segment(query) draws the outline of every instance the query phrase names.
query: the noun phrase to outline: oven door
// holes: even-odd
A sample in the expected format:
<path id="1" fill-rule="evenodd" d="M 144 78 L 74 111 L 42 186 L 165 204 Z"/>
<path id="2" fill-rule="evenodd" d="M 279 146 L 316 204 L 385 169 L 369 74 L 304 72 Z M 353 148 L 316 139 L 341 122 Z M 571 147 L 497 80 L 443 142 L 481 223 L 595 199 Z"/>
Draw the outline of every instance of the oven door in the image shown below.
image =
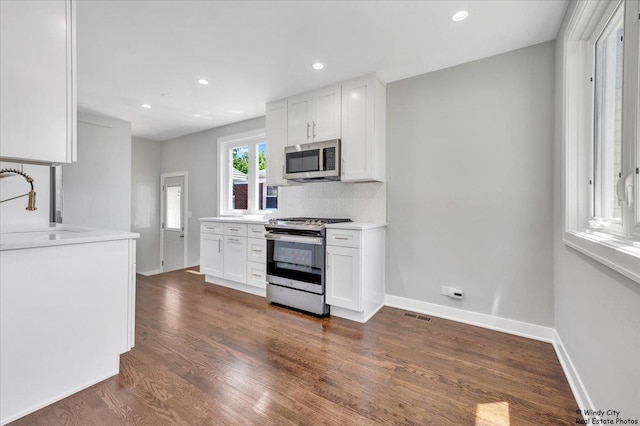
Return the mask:
<path id="1" fill-rule="evenodd" d="M 318 294 L 324 294 L 324 272 L 325 254 L 323 237 L 292 235 L 287 234 L 267 233 L 265 237 L 267 241 L 267 281 L 272 284 L 283 286 Z"/>

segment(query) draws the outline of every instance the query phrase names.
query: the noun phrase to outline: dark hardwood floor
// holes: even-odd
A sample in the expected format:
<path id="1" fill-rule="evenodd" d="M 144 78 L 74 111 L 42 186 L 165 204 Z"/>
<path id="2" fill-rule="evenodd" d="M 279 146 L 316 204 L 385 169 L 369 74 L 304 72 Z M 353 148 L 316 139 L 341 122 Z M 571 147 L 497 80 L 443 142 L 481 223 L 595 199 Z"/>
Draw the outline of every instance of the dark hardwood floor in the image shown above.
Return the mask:
<path id="1" fill-rule="evenodd" d="M 13 425 L 68 425 L 173 424 L 189 425 L 254 424 L 362 425 L 371 424 L 459 425 L 514 425 L 575 424 L 577 407 L 552 345 L 433 317 L 429 321 L 404 315 L 406 311 L 385 307 L 365 325 L 337 318 L 320 319 L 268 304 L 265 299 L 205 283 L 202 276 L 183 270 L 150 277 L 138 276 L 136 348 L 121 356 L 120 374 L 14 422 Z"/>

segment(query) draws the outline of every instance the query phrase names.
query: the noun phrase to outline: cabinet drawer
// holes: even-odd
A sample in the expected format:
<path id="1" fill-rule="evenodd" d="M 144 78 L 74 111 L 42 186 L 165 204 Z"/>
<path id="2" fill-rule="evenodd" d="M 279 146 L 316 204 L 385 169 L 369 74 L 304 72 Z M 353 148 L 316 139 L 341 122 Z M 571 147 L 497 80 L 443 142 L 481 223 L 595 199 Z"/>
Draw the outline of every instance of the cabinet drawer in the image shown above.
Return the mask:
<path id="1" fill-rule="evenodd" d="M 264 236 L 266 232 L 264 225 L 260 224 L 249 224 L 247 225 L 248 229 L 248 234 L 246 235 L 250 238 L 264 238 Z"/>
<path id="2" fill-rule="evenodd" d="M 329 229 L 327 231 L 327 245 L 336 246 L 347 247 L 360 248 L 361 231 L 357 230 Z"/>
<path id="3" fill-rule="evenodd" d="M 247 258 L 249 262 L 266 263 L 266 239 L 262 238 L 259 239 L 255 238 L 248 238 L 247 253 Z"/>
<path id="4" fill-rule="evenodd" d="M 226 235 L 241 236 L 246 237 L 247 235 L 247 224 L 235 224 L 225 223 L 224 226 L 224 234 Z"/>
<path id="5" fill-rule="evenodd" d="M 253 286 L 261 288 L 266 288 L 266 265 L 262 263 L 248 262 L 247 265 L 247 284 Z"/>
<path id="6" fill-rule="evenodd" d="M 223 225 L 222 223 L 214 222 L 205 222 L 201 223 L 201 233 L 218 234 L 223 234 Z"/>

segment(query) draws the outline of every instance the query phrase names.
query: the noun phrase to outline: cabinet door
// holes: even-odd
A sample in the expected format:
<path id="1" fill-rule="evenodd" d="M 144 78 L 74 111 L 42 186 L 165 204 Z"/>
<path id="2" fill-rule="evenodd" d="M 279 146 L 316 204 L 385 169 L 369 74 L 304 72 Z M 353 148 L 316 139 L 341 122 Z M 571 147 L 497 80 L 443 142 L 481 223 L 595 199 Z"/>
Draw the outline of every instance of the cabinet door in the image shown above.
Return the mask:
<path id="1" fill-rule="evenodd" d="M 222 278 L 223 276 L 224 255 L 223 246 L 223 236 L 215 234 L 205 234 L 201 234 L 200 261 L 200 272 L 212 276 Z"/>
<path id="2" fill-rule="evenodd" d="M 266 109 L 266 126 L 267 148 L 267 177 L 266 175 L 267 185 L 284 185 L 288 183 L 284 177 L 284 149 L 287 144 L 287 100 L 267 104 Z"/>
<path id="3" fill-rule="evenodd" d="M 311 131 L 313 141 L 317 142 L 335 139 L 339 139 L 341 132 L 341 85 L 337 85 L 313 93 L 313 110 L 312 127 Z"/>
<path id="4" fill-rule="evenodd" d="M 326 251 L 326 300 L 329 305 L 337 306 L 356 311 L 362 311 L 362 295 L 361 274 L 360 249 L 341 247 L 327 246 Z"/>
<path id="5" fill-rule="evenodd" d="M 224 277 L 225 279 L 246 284 L 247 262 L 247 237 L 224 236 Z"/>
<path id="6" fill-rule="evenodd" d="M 288 123 L 287 130 L 287 146 L 305 144 L 311 141 L 311 116 L 312 94 L 305 94 L 288 99 L 287 104 L 287 119 Z"/>
<path id="7" fill-rule="evenodd" d="M 342 113 L 342 143 L 341 147 L 342 157 L 342 181 L 357 181 L 368 180 L 373 177 L 375 164 L 374 139 L 374 86 L 372 77 L 343 84 Z"/>
<path id="8" fill-rule="evenodd" d="M 69 0 L 54 0 L 50 1 L 0 1 L 0 120 L 2 124 L 0 128 L 0 157 L 48 163 L 63 163 L 75 161 L 75 77 L 74 4 Z"/>

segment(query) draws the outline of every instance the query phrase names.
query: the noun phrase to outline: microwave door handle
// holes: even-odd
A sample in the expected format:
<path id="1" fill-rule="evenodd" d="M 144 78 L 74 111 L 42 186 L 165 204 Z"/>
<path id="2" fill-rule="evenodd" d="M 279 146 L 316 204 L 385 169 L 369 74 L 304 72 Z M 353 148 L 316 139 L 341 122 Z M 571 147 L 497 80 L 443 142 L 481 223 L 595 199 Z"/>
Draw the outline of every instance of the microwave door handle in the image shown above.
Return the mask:
<path id="1" fill-rule="evenodd" d="M 318 152 L 319 162 L 318 171 L 324 171 L 324 148 L 320 148 Z"/>

